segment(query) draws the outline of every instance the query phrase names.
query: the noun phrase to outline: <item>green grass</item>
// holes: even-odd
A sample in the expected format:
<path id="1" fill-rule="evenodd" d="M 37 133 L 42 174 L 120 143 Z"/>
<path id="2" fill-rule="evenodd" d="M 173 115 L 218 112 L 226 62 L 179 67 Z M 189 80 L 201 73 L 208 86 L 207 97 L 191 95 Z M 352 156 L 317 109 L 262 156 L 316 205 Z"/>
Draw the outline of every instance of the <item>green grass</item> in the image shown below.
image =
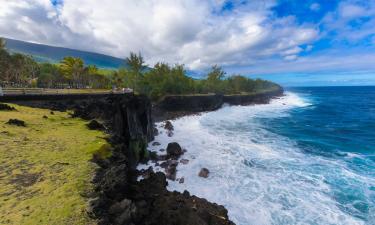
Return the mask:
<path id="1" fill-rule="evenodd" d="M 32 108 L 13 105 L 18 111 L 7 112 L 0 110 L 0 224 L 49 224 L 53 225 L 66 224 L 96 224 L 86 214 L 87 195 L 93 190 L 90 181 L 95 169 L 95 164 L 90 162 L 94 154 L 98 154 L 103 157 L 108 157 L 108 143 L 103 139 L 104 135 L 102 132 L 88 130 L 86 126 L 87 122 L 83 120 L 70 118 L 67 113 L 57 112 L 52 116 L 49 110 Z M 11 118 L 21 119 L 26 122 L 27 127 L 20 127 L 4 124 Z M 48 118 L 44 119 L 45 114 Z"/>

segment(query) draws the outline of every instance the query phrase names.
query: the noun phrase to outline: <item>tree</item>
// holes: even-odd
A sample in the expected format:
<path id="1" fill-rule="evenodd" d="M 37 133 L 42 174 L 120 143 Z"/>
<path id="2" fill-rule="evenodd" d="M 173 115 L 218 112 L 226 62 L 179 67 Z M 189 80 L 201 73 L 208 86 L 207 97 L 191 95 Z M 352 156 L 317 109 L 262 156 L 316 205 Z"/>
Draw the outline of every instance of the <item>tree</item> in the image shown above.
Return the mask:
<path id="1" fill-rule="evenodd" d="M 0 51 L 3 50 L 5 50 L 6 45 L 6 41 L 4 39 L 0 37 Z"/>
<path id="2" fill-rule="evenodd" d="M 60 69 L 65 78 L 71 82 L 71 85 L 77 88 L 83 86 L 80 82 L 81 76 L 83 75 L 84 71 L 84 63 L 82 59 L 73 57 L 65 57 L 60 63 Z"/>
<path id="3" fill-rule="evenodd" d="M 221 89 L 223 88 L 221 84 L 222 84 L 221 80 L 224 79 L 225 73 L 222 69 L 222 68 L 216 65 L 214 65 L 209 73 L 208 72 L 207 79 L 207 87 L 209 92 L 214 92 L 216 93 L 224 91 Z"/>
<path id="4" fill-rule="evenodd" d="M 145 63 L 143 58 L 141 54 L 139 53 L 138 55 L 132 52 L 131 52 L 129 57 L 127 57 L 125 61 L 130 68 L 130 72 L 133 73 L 134 78 L 132 89 L 133 87 L 134 92 L 136 91 L 139 79 L 140 75 L 141 77 L 141 72 L 144 67 L 145 67 L 144 63 Z"/>
<path id="5" fill-rule="evenodd" d="M 40 71 L 38 79 L 38 85 L 39 87 L 50 88 L 61 88 L 63 87 L 63 83 L 66 82 L 66 81 L 62 74 L 60 69 L 57 65 L 49 63 L 42 63 L 40 66 Z"/>
<path id="6" fill-rule="evenodd" d="M 5 49 L 5 44 L 4 40 L 0 38 L 0 80 L 3 81 L 9 81 L 10 79 L 11 60 L 11 56 L 10 55 Z"/>

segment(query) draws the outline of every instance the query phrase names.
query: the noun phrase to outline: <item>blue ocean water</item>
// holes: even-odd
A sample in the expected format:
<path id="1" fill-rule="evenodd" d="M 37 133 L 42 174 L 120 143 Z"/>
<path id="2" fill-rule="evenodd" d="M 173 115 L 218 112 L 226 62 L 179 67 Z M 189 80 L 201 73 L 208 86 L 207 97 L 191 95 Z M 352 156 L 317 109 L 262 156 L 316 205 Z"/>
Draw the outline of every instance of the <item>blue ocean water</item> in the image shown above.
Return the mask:
<path id="1" fill-rule="evenodd" d="M 332 198 L 336 200 L 340 209 L 349 214 L 362 219 L 370 224 L 375 224 L 375 185 L 374 181 L 375 177 L 375 87 L 371 87 L 327 87 L 293 88 L 289 90 L 308 100 L 312 104 L 307 107 L 292 109 L 287 117 L 268 119 L 263 118 L 261 121 L 270 131 L 287 137 L 297 143 L 298 148 L 302 150 L 305 154 L 312 154 L 335 160 L 340 164 L 344 165 L 355 176 L 351 177 L 342 176 L 333 173 L 323 179 L 332 189 L 330 194 Z M 355 179 L 359 177 L 362 179 Z"/>
<path id="2" fill-rule="evenodd" d="M 175 135 L 169 138 L 164 131 L 155 140 L 166 146 L 170 141 L 176 141 L 187 150 L 184 157 L 190 160 L 188 164 L 178 166 L 177 178 L 184 177 L 184 183 L 170 181 L 167 189 L 181 191 L 187 190 L 196 195 L 225 206 L 228 210 L 229 218 L 239 225 L 275 224 L 279 225 L 300 224 L 375 224 L 375 87 L 316 87 L 312 88 L 288 88 L 285 96 L 274 100 L 270 104 L 249 106 L 226 106 L 217 111 L 186 117 L 173 121 Z M 206 179 L 196 176 L 202 167 L 210 169 L 210 176 Z M 158 147 L 150 145 L 150 150 L 159 151 Z M 162 124 L 158 124 L 159 130 L 163 131 Z"/>

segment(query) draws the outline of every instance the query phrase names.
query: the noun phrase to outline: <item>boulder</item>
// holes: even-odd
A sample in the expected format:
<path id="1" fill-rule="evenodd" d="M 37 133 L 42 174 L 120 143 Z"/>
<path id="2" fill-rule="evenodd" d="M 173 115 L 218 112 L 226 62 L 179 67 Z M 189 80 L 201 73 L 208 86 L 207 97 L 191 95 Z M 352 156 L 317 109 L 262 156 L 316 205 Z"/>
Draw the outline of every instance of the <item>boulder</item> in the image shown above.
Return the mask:
<path id="1" fill-rule="evenodd" d="M 207 168 L 202 168 L 199 173 L 198 176 L 205 178 L 207 178 L 208 177 L 210 172 L 209 171 Z"/>
<path id="2" fill-rule="evenodd" d="M 12 125 L 26 127 L 26 123 L 24 121 L 17 119 L 9 119 L 9 122 L 8 120 L 7 124 Z"/>
<path id="3" fill-rule="evenodd" d="M 96 120 L 91 120 L 87 125 L 87 127 L 91 130 L 103 130 L 105 129 L 104 125 L 100 123 Z"/>
<path id="4" fill-rule="evenodd" d="M 164 127 L 167 131 L 167 133 L 168 137 L 172 137 L 173 136 L 173 132 L 174 128 L 171 122 L 170 121 L 166 121 Z"/>
<path id="5" fill-rule="evenodd" d="M 180 157 L 183 153 L 183 151 L 181 147 L 178 143 L 174 142 L 170 143 L 169 143 L 167 147 L 167 155 L 172 158 L 176 158 Z"/>
<path id="6" fill-rule="evenodd" d="M 152 146 L 160 146 L 161 144 L 160 143 L 155 141 L 155 142 L 152 143 Z"/>
<path id="7" fill-rule="evenodd" d="M 177 169 L 178 163 L 176 160 L 169 160 L 167 161 L 168 165 L 166 169 L 165 168 L 166 178 L 174 181 L 176 180 Z"/>
<path id="8" fill-rule="evenodd" d="M 166 121 L 164 125 L 164 129 L 165 129 L 169 131 L 173 131 L 174 129 L 174 128 L 171 122 L 170 121 Z"/>

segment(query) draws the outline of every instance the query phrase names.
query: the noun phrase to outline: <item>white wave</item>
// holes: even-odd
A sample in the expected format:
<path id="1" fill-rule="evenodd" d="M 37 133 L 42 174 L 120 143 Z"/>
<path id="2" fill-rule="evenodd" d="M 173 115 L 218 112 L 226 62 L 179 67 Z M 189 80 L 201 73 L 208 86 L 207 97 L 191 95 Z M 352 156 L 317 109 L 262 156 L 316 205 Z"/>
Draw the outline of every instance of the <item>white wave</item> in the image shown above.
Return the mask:
<path id="1" fill-rule="evenodd" d="M 190 160 L 187 165 L 178 164 L 177 178 L 184 177 L 184 184 L 169 181 L 168 189 L 182 192 L 186 190 L 195 195 L 223 205 L 228 209 L 230 218 L 238 225 L 259 224 L 363 224 L 363 221 L 349 215 L 340 210 L 336 201 L 332 199 L 330 187 L 325 181 L 325 174 L 332 173 L 339 177 L 342 172 L 335 164 L 325 159 L 300 153 L 293 142 L 288 139 L 272 133 L 263 128 L 255 119 L 263 117 L 279 117 L 288 116 L 288 111 L 292 109 L 310 106 L 309 102 L 293 93 L 288 93 L 283 97 L 272 100 L 270 104 L 249 106 L 228 106 L 214 112 L 205 113 L 198 116 L 188 116 L 173 121 L 174 129 L 174 136 L 168 137 L 165 132 L 157 136 L 155 141 L 160 142 L 161 146 L 149 146 L 150 150 L 157 151 L 161 148 L 165 148 L 169 142 L 175 141 L 188 151 L 183 157 Z M 202 167 L 208 168 L 210 172 L 208 179 L 201 178 L 197 175 Z M 163 132 L 162 123 L 158 123 L 158 129 Z M 150 165 L 143 165 L 139 168 L 147 167 Z"/>

